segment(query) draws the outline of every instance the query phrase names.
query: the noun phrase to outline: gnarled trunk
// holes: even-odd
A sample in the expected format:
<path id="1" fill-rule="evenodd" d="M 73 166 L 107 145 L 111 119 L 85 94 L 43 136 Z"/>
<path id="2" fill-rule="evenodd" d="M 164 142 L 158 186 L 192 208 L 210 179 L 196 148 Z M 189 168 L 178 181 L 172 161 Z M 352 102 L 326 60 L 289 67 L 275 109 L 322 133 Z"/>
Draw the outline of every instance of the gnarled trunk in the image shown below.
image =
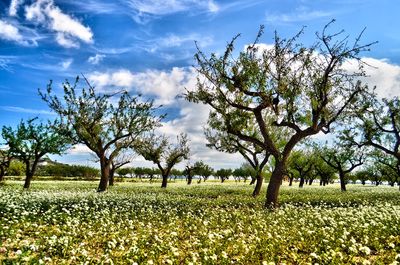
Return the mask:
<path id="1" fill-rule="evenodd" d="M 251 180 L 249 185 L 252 185 L 256 182 L 257 178 L 257 177 L 251 177 Z"/>
<path id="2" fill-rule="evenodd" d="M 110 168 L 110 162 L 104 155 L 100 157 L 101 175 L 100 183 L 99 184 L 97 192 L 103 192 L 107 190 L 108 182 L 109 182 Z"/>
<path id="3" fill-rule="evenodd" d="M 109 175 L 109 186 L 114 186 L 114 175 L 115 171 L 111 169 Z"/>
<path id="4" fill-rule="evenodd" d="M 276 164 L 274 171 L 272 173 L 269 184 L 268 185 L 266 198 L 265 207 L 270 208 L 277 208 L 278 206 L 278 199 L 279 191 L 283 177 L 284 177 L 286 169 L 286 165 L 285 160 L 283 161 L 277 161 Z"/>
<path id="5" fill-rule="evenodd" d="M 256 182 L 255 189 L 254 187 L 253 194 L 251 194 L 255 197 L 259 195 L 260 193 L 263 181 L 263 177 L 261 171 L 259 172 L 257 172 Z"/>
<path id="6" fill-rule="evenodd" d="M 191 185 L 193 177 L 192 176 L 188 176 L 187 179 L 187 184 L 190 185 Z"/>
<path id="7" fill-rule="evenodd" d="M 30 187 L 31 181 L 33 177 L 33 174 L 29 173 L 27 173 L 26 176 L 24 184 L 24 189 L 29 189 Z"/>
<path id="8" fill-rule="evenodd" d="M 168 175 L 162 175 L 162 183 L 161 188 L 166 188 L 167 187 L 168 179 Z"/>
<path id="9" fill-rule="evenodd" d="M 289 186 L 292 186 L 293 185 L 293 181 L 294 177 L 289 177 Z"/>
<path id="10" fill-rule="evenodd" d="M 301 177 L 300 179 L 299 188 L 303 188 L 305 181 L 304 177 Z"/>
<path id="11" fill-rule="evenodd" d="M 344 191 L 342 192 L 346 191 L 346 187 L 345 174 L 343 172 L 339 172 L 339 176 L 340 180 L 341 191 Z"/>

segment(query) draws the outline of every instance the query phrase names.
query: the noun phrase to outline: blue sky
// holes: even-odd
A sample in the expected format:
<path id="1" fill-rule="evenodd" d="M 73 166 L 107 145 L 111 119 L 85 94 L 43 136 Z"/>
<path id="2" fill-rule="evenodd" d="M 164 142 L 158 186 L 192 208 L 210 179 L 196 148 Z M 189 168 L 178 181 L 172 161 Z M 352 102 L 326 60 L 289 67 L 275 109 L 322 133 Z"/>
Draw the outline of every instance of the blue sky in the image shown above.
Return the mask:
<path id="1" fill-rule="evenodd" d="M 54 117 L 36 93 L 38 88 L 44 88 L 51 78 L 56 88 L 60 88 L 62 80 L 72 80 L 82 72 L 96 85 L 99 92 L 120 87 L 155 99 L 157 103 L 163 104 L 169 115 L 161 132 L 172 135 L 181 131 L 189 133 L 192 143 L 192 160 L 202 159 L 217 168 L 227 166 L 237 167 L 242 161 L 238 155 L 223 155 L 205 148 L 202 127 L 207 117 L 207 108 L 176 100 L 175 95 L 183 91 L 184 87 L 194 86 L 196 73 L 191 69 L 195 48 L 195 40 L 204 52 L 222 52 L 227 42 L 238 33 L 243 33 L 237 44 L 238 50 L 253 40 L 260 24 L 264 24 L 267 28 L 261 42 L 271 43 L 275 29 L 283 36 L 291 36 L 303 26 L 307 26 L 302 42 L 309 43 L 314 41 L 314 33 L 333 18 L 337 20 L 333 29 L 345 29 L 352 39 L 365 27 L 364 42 L 379 41 L 365 57 L 376 69 L 370 71 L 369 83 L 377 85 L 380 95 L 398 95 L 400 76 L 400 24 L 399 20 L 400 2 L 396 0 L 329 0 L 267 0 L 261 1 L 239 0 L 222 1 L 218 0 L 88 0 L 84 1 L 66 0 L 0 0 L 0 125 L 14 125 L 23 119 L 35 116 L 45 119 Z M 71 163 L 91 163 L 92 158 L 82 146 L 57 159 Z M 135 165 L 142 164 L 142 159 L 136 158 Z"/>

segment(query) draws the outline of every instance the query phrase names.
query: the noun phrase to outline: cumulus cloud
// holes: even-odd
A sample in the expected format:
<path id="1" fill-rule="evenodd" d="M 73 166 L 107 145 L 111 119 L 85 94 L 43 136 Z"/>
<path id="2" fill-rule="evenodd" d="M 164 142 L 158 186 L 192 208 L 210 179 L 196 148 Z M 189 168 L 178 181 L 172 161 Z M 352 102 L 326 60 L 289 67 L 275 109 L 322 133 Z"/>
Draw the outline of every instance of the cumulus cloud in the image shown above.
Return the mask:
<path id="1" fill-rule="evenodd" d="M 11 0 L 9 8 L 9 15 L 12 16 L 16 16 L 18 11 L 19 6 L 22 4 L 23 4 L 24 0 Z"/>
<path id="2" fill-rule="evenodd" d="M 75 48 L 79 47 L 79 41 L 86 43 L 93 43 L 93 34 L 90 28 L 82 24 L 81 22 L 67 14 L 63 13 L 61 9 L 55 5 L 53 0 L 39 0 L 25 7 L 25 15 L 26 19 L 46 27 L 50 30 L 56 33 L 56 40 L 59 45 L 68 48 Z"/>
<path id="3" fill-rule="evenodd" d="M 182 92 L 183 92 L 185 87 L 193 87 L 196 81 L 196 75 L 194 69 L 182 68 L 175 67 L 170 71 L 148 70 L 144 72 L 134 73 L 126 69 L 122 69 L 112 72 L 104 72 L 106 73 L 95 72 L 88 75 L 89 80 L 93 83 L 96 88 L 103 90 L 113 89 L 113 87 L 122 88 L 129 90 L 134 90 L 142 94 L 156 97 L 156 104 L 168 105 L 174 103 L 175 97 Z"/>
<path id="4" fill-rule="evenodd" d="M 1 20 L 0 21 L 0 38 L 10 41 L 14 41 L 21 44 L 25 44 L 25 42 L 23 39 L 23 37 L 17 27 L 5 21 Z"/>
<path id="5" fill-rule="evenodd" d="M 101 62 L 106 56 L 101 54 L 97 54 L 94 56 L 92 56 L 88 58 L 88 62 L 95 65 Z"/>

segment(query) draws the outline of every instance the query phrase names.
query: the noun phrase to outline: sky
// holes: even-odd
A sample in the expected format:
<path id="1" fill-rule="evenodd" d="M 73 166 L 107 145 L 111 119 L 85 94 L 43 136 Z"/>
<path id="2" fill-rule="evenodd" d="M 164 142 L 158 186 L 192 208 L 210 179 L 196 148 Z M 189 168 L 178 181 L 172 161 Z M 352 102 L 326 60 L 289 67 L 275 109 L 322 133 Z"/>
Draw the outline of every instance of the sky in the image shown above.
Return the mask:
<path id="1" fill-rule="evenodd" d="M 191 162 L 202 160 L 215 168 L 240 166 L 243 161 L 239 154 L 224 154 L 207 148 L 203 131 L 208 115 L 207 107 L 186 102 L 175 97 L 186 89 L 196 86 L 196 74 L 193 56 L 196 51 L 195 41 L 205 54 L 223 52 L 226 45 L 236 34 L 242 33 L 236 44 L 239 50 L 254 40 L 260 25 L 265 25 L 265 33 L 261 39 L 262 43 L 271 44 L 276 30 L 283 38 L 292 36 L 305 26 L 305 33 L 301 38 L 302 43 L 311 44 L 315 41 L 315 32 L 321 31 L 324 25 L 335 18 L 332 30 L 344 29 L 352 40 L 366 27 L 362 40 L 366 43 L 378 41 L 369 52 L 361 55 L 371 67 L 367 69 L 368 76 L 365 80 L 371 86 L 377 86 L 377 92 L 381 97 L 400 96 L 400 21 L 398 17 L 400 10 L 400 1 L 396 0 L 224 0 L 40 0 L 0 0 L 0 125 L 15 126 L 22 120 L 38 116 L 42 121 L 56 117 L 38 95 L 38 88 L 44 89 L 51 79 L 55 90 L 59 92 L 65 80 L 73 81 L 77 75 L 84 74 L 99 92 L 120 88 L 154 99 L 156 104 L 162 104 L 167 116 L 160 131 L 170 136 L 184 132 L 188 134 L 191 145 Z M 62 156 L 52 157 L 64 163 L 94 165 L 94 158 L 84 146 L 77 146 Z M 151 162 L 144 162 L 142 158 L 136 157 L 131 166 L 151 166 Z"/>

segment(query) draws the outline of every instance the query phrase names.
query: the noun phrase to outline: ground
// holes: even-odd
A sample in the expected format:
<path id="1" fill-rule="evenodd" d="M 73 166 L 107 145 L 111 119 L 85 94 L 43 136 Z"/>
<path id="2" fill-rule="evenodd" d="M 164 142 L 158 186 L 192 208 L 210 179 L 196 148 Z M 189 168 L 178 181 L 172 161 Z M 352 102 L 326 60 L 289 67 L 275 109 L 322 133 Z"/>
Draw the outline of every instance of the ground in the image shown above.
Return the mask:
<path id="1" fill-rule="evenodd" d="M 261 196 L 255 200 L 251 195 L 252 188 L 248 184 L 231 182 L 221 184 L 216 182 L 187 185 L 183 182 L 169 183 L 167 189 L 159 189 L 159 183 L 118 183 L 103 194 L 96 193 L 97 182 L 83 181 L 33 181 L 31 190 L 23 191 L 21 181 L 8 181 L 0 187 L 0 263 L 8 264 L 17 263 L 74 264 L 78 263 L 129 264 L 316 264 L 399 264 L 400 260 L 400 191 L 394 187 L 383 187 L 348 185 L 348 192 L 341 192 L 337 184 L 326 187 L 308 186 L 301 190 L 297 187 L 289 187 L 284 184 L 280 194 L 281 208 L 275 211 L 264 210 L 265 185 Z"/>

